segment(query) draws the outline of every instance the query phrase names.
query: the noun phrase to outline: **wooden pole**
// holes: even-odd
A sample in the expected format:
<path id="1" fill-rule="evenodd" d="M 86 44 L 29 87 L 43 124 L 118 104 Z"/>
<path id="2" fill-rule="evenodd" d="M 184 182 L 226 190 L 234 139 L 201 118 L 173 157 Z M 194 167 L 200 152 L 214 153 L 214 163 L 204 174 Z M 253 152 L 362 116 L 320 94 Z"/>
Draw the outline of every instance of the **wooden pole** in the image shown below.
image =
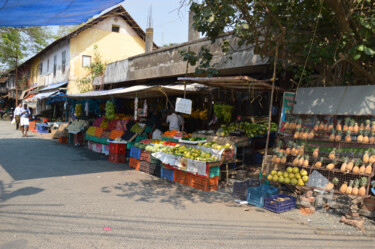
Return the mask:
<path id="1" fill-rule="evenodd" d="M 16 66 L 15 71 L 16 69 L 15 76 L 15 86 L 16 98 L 15 96 L 16 100 L 16 106 L 18 106 L 18 89 L 17 85 L 18 81 L 18 57 L 16 57 Z"/>
<path id="2" fill-rule="evenodd" d="M 263 174 L 264 169 L 266 162 L 267 164 L 268 149 L 270 137 L 271 122 L 272 114 L 273 101 L 275 84 L 276 76 L 276 70 L 278 55 L 278 48 L 279 44 L 277 42 L 276 47 L 276 49 L 274 63 L 273 75 L 272 82 L 271 96 L 270 100 L 269 113 L 268 127 L 267 134 L 266 143 L 265 152 L 262 164 L 262 169 L 260 173 L 260 181 Z"/>

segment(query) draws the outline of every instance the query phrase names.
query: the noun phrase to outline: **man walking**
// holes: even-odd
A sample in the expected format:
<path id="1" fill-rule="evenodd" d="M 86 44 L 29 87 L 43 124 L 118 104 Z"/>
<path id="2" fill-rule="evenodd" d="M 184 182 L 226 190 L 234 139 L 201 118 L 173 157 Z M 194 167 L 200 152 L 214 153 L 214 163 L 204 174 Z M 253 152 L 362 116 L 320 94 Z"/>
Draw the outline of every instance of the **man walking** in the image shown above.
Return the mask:
<path id="1" fill-rule="evenodd" d="M 24 104 L 23 108 L 21 108 L 21 113 L 20 124 L 22 133 L 22 137 L 27 137 L 29 128 L 29 117 L 31 114 L 31 113 L 28 107 L 27 108 L 27 104 Z"/>
<path id="2" fill-rule="evenodd" d="M 20 102 L 19 105 L 15 108 L 14 113 L 14 118 L 16 122 L 16 130 L 18 130 L 20 125 L 20 121 L 22 109 L 22 105 Z"/>

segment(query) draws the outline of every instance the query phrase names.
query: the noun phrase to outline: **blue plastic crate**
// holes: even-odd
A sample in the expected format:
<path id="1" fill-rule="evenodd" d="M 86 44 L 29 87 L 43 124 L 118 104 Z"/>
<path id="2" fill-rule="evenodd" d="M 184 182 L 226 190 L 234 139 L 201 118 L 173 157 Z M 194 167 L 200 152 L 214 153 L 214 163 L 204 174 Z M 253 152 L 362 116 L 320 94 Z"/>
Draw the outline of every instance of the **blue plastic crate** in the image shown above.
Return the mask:
<path id="1" fill-rule="evenodd" d="M 267 197 L 264 198 L 264 208 L 273 212 L 278 213 L 285 212 L 296 208 L 296 198 L 294 197 L 282 194 L 277 194 L 279 195 L 274 195 Z M 278 198 L 289 198 L 289 200 L 280 201 L 276 201 L 274 200 Z"/>
<path id="2" fill-rule="evenodd" d="M 130 157 L 133 158 L 140 160 L 141 152 L 142 150 L 133 146 L 130 150 Z"/>
<path id="3" fill-rule="evenodd" d="M 220 170 L 220 166 L 215 166 L 217 167 L 210 167 L 209 172 L 209 177 L 214 177 L 219 176 Z"/>
<path id="4" fill-rule="evenodd" d="M 160 177 L 163 178 L 164 178 L 170 181 L 174 181 L 174 169 L 169 169 L 161 167 L 160 173 Z"/>
<path id="5" fill-rule="evenodd" d="M 233 189 L 233 197 L 237 199 L 244 200 L 246 200 L 249 186 L 250 187 L 258 186 L 260 185 L 260 181 L 256 179 L 249 179 L 249 180 L 238 182 L 234 182 Z"/>
<path id="6" fill-rule="evenodd" d="M 267 197 L 278 194 L 278 188 L 267 185 L 262 184 L 262 185 L 255 187 L 249 187 L 248 189 L 247 198 L 247 202 L 252 205 L 260 207 L 264 207 L 264 198 Z"/>
<path id="7" fill-rule="evenodd" d="M 256 164 L 262 164 L 263 160 L 263 155 L 261 153 L 257 152 L 255 153 L 253 153 L 253 163 Z"/>

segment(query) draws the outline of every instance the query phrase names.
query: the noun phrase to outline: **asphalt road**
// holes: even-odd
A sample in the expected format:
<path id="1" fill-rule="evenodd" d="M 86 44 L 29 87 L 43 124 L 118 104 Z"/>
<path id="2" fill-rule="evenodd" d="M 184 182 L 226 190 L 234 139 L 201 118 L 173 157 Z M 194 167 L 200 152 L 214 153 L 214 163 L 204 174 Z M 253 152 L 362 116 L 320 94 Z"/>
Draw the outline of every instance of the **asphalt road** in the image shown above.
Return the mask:
<path id="1" fill-rule="evenodd" d="M 374 238 L 363 236 L 332 235 L 327 231 L 318 230 L 308 225 L 300 224 L 259 208 L 249 206 L 247 211 L 232 202 L 229 196 L 217 193 L 203 193 L 184 186 L 167 182 L 146 174 L 132 170 L 123 164 L 111 164 L 105 157 L 90 151 L 86 148 L 60 144 L 55 140 L 45 139 L 36 134 L 26 138 L 21 138 L 21 133 L 16 131 L 9 121 L 0 121 L 0 249 L 33 248 L 193 248 L 374 248 L 375 242 Z"/>

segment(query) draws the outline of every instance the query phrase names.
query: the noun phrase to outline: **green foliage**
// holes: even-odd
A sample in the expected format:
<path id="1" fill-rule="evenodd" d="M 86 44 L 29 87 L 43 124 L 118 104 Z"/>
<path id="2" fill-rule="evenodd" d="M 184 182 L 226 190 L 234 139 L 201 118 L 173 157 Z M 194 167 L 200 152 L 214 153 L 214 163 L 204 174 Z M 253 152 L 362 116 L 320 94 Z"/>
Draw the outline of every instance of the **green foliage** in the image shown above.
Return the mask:
<path id="1" fill-rule="evenodd" d="M 44 27 L 0 27 L 0 62 L 4 64 L 9 68 L 15 68 L 16 60 L 19 65 L 25 57 L 38 52 L 43 48 L 51 41 L 52 37 L 50 28 Z"/>
<path id="2" fill-rule="evenodd" d="M 274 57 L 276 44 L 279 46 L 279 57 L 284 60 L 284 64 L 295 67 L 300 75 L 307 58 L 307 75 L 303 74 L 304 83 L 311 81 L 315 78 L 318 84 L 334 85 L 352 83 L 375 83 L 375 13 L 374 2 L 370 0 L 342 1 L 338 0 L 323 0 L 319 1 L 313 0 L 298 1 L 292 0 L 268 0 L 264 1 L 246 0 L 202 0 L 200 4 L 189 0 L 190 10 L 195 13 L 193 25 L 195 29 L 208 37 L 212 42 L 217 40 L 220 35 L 230 30 L 237 39 L 237 47 L 246 46 L 253 46 L 256 53 L 265 58 Z M 204 50 L 200 55 L 193 55 L 199 58 L 195 63 L 201 59 L 205 62 L 201 64 L 204 69 L 210 61 L 210 58 Z M 223 52 L 228 52 L 229 45 L 224 42 L 223 47 Z M 320 77 L 310 77 L 315 73 Z M 190 57 L 189 60 L 195 62 Z"/>

